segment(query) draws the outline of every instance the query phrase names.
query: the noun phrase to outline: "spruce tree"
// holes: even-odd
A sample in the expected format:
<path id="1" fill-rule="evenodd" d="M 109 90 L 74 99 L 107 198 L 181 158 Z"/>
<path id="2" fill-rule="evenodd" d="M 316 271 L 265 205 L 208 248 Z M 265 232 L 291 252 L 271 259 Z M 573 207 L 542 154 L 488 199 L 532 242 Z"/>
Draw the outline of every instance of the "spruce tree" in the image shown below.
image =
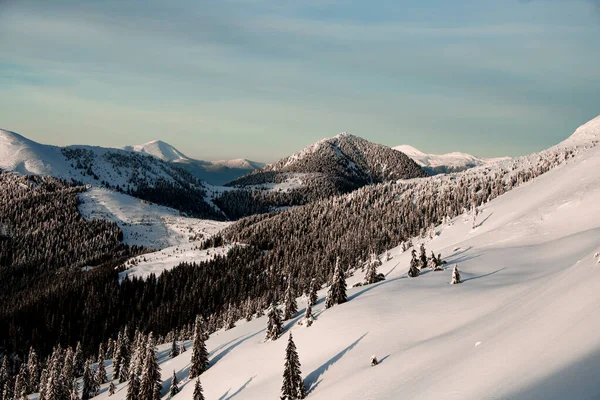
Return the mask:
<path id="1" fill-rule="evenodd" d="M 29 373 L 29 377 L 28 392 L 31 393 L 37 392 L 39 389 L 39 381 L 41 372 L 41 368 L 38 356 L 33 347 L 31 347 L 29 353 L 27 366 Z"/>
<path id="2" fill-rule="evenodd" d="M 126 400 L 138 400 L 139 393 L 140 389 L 140 379 L 137 373 L 136 369 L 132 368 L 130 372 L 129 380 L 127 390 L 126 396 Z"/>
<path id="3" fill-rule="evenodd" d="M 173 358 L 179 355 L 179 347 L 177 344 L 177 337 L 178 336 L 174 335 L 170 352 L 169 351 L 169 355 L 172 359 Z"/>
<path id="4" fill-rule="evenodd" d="M 129 375 L 129 366 L 131 355 L 130 345 L 127 325 L 123 331 L 120 349 L 119 348 L 120 361 L 119 382 L 124 382 L 128 379 Z"/>
<path id="5" fill-rule="evenodd" d="M 121 361 L 122 337 L 122 333 L 123 332 L 119 331 L 114 347 L 113 354 L 113 369 L 112 378 L 113 380 L 118 378 L 120 373 L 121 365 Z"/>
<path id="6" fill-rule="evenodd" d="M 428 260 L 426 253 L 426 249 L 423 243 L 422 243 L 420 247 L 419 265 L 419 269 L 422 270 L 426 269 L 427 268 Z"/>
<path id="7" fill-rule="evenodd" d="M 39 400 L 47 400 L 46 392 L 48 377 L 48 370 L 45 368 L 43 368 L 40 376 L 39 389 Z"/>
<path id="8" fill-rule="evenodd" d="M 317 304 L 318 298 L 317 292 L 320 288 L 315 278 L 312 278 L 311 281 L 310 285 L 309 302 L 311 306 L 313 306 Z"/>
<path id="9" fill-rule="evenodd" d="M 71 347 L 68 347 L 65 353 L 64 361 L 61 374 L 64 388 L 64 396 L 65 398 L 69 397 L 72 389 L 72 383 L 75 377 L 74 370 L 74 353 Z"/>
<path id="10" fill-rule="evenodd" d="M 28 386 L 29 378 L 26 364 L 22 363 L 16 378 L 15 380 L 14 395 L 15 398 L 20 397 L 24 394 L 28 394 Z"/>
<path id="11" fill-rule="evenodd" d="M 113 381 L 111 381 L 109 387 L 109 396 L 111 396 L 115 393 L 116 389 L 116 387 Z"/>
<path id="12" fill-rule="evenodd" d="M 170 392 L 170 397 L 172 397 L 179 393 L 178 381 L 175 370 L 173 370 L 173 373 L 171 381 Z"/>
<path id="13" fill-rule="evenodd" d="M 268 311 L 268 319 L 266 331 L 266 340 L 276 340 L 282 332 L 283 328 L 281 312 L 275 304 L 273 303 L 270 307 Z"/>
<path id="14" fill-rule="evenodd" d="M 282 386 L 281 389 L 281 400 L 291 400 L 304 399 L 306 396 L 306 389 L 301 376 L 300 363 L 296 347 L 293 341 L 292 333 L 290 331 L 286 352 Z"/>
<path id="15" fill-rule="evenodd" d="M 408 274 L 409 277 L 418 277 L 420 273 L 419 268 L 418 269 L 419 262 L 417 258 L 416 257 L 416 251 L 413 249 L 411 253 L 412 257 L 410 263 Z"/>
<path id="16" fill-rule="evenodd" d="M 365 274 L 365 284 L 371 284 L 379 282 L 385 279 L 384 275 L 377 272 L 377 267 L 381 264 L 375 256 L 368 265 L 367 270 Z"/>
<path id="17" fill-rule="evenodd" d="M 457 284 L 461 283 L 461 278 L 460 273 L 458 269 L 458 265 L 455 265 L 453 268 L 452 279 L 451 284 Z"/>
<path id="18" fill-rule="evenodd" d="M 344 273 L 340 264 L 339 256 L 336 261 L 332 282 L 327 292 L 326 299 L 326 308 L 329 308 L 335 305 L 344 303 L 347 301 L 346 286 L 346 281 Z"/>
<path id="19" fill-rule="evenodd" d="M 10 380 L 11 376 L 9 363 L 7 355 L 4 355 L 2 364 L 0 367 L 0 389 L 3 390 L 6 383 Z"/>
<path id="20" fill-rule="evenodd" d="M 78 379 L 74 378 L 71 384 L 71 389 L 69 399 L 72 400 L 81 400 L 79 399 L 78 388 L 77 380 Z"/>
<path id="21" fill-rule="evenodd" d="M 92 397 L 93 393 L 94 385 L 94 378 L 93 373 L 90 366 L 90 361 L 86 360 L 84 367 L 82 379 L 82 391 L 81 400 L 88 400 Z"/>
<path id="22" fill-rule="evenodd" d="M 207 370 L 209 363 L 208 356 L 208 352 L 206 348 L 202 331 L 202 325 L 201 321 L 200 316 L 197 316 L 194 327 L 193 347 L 192 351 L 190 373 L 190 380 L 200 375 Z"/>
<path id="23" fill-rule="evenodd" d="M 288 282 L 285 294 L 283 320 L 287 320 L 291 318 L 298 312 L 296 300 L 296 296 L 294 294 L 292 286 L 292 279 L 290 275 L 288 278 Z"/>
<path id="24" fill-rule="evenodd" d="M 150 333 L 148 337 L 148 341 L 146 349 L 146 354 L 142 371 L 142 376 L 140 381 L 139 400 L 160 400 L 161 382 L 160 366 L 158 364 L 156 357 L 156 348 L 152 333 Z"/>
<path id="25" fill-rule="evenodd" d="M 306 310 L 304 316 L 304 324 L 308 327 L 310 327 L 314 321 L 314 318 L 312 314 L 312 307 L 310 303 L 310 301 L 307 302 Z"/>
<path id="26" fill-rule="evenodd" d="M 107 376 L 105 367 L 104 362 L 104 346 L 101 342 L 99 349 L 98 358 L 97 380 L 100 385 L 106 383 L 107 381 Z"/>
<path id="27" fill-rule="evenodd" d="M 76 346 L 76 348 L 74 356 L 73 365 L 75 376 L 80 377 L 83 373 L 84 363 L 85 361 L 83 355 L 81 344 L 79 341 Z"/>
<path id="28" fill-rule="evenodd" d="M 200 380 L 200 378 L 197 378 L 195 384 L 193 395 L 193 400 L 205 400 L 205 398 L 203 394 L 203 389 Z"/>

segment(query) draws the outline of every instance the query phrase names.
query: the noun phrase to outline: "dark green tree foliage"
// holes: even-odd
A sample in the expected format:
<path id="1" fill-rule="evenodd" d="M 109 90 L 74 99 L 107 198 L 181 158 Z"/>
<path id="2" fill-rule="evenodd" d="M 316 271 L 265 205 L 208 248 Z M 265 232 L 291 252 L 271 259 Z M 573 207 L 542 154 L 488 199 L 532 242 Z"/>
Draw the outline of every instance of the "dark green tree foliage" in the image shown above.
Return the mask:
<path id="1" fill-rule="evenodd" d="M 205 371 L 208 369 L 209 362 L 208 357 L 208 352 L 206 348 L 202 331 L 202 322 L 200 316 L 197 316 L 194 327 L 194 332 L 192 353 L 190 371 L 190 379 L 200 376 Z"/>
<path id="2" fill-rule="evenodd" d="M 341 266 L 339 256 L 336 260 L 336 262 L 331 284 L 327 292 L 326 301 L 326 308 L 329 308 L 335 305 L 345 303 L 347 300 L 346 288 L 347 290 L 345 274 Z"/>
<path id="3" fill-rule="evenodd" d="M 277 306 L 273 303 L 270 307 L 267 314 L 268 319 L 267 321 L 266 336 L 266 340 L 276 340 L 280 335 L 283 331 L 283 325 L 281 312 Z"/>
<path id="4" fill-rule="evenodd" d="M 285 362 L 280 400 L 291 400 L 304 399 L 306 396 L 306 391 L 301 374 L 299 357 L 291 333 L 290 333 L 286 350 Z"/>
<path id="5" fill-rule="evenodd" d="M 160 400 L 161 394 L 161 380 L 160 367 L 158 364 L 156 357 L 156 348 L 152 333 L 150 333 L 147 344 L 144 365 L 142 369 L 142 375 L 140 383 L 139 400 Z"/>
<path id="6" fill-rule="evenodd" d="M 283 320 L 287 320 L 293 317 L 298 311 L 295 294 L 292 285 L 292 279 L 289 275 L 288 280 L 287 288 L 285 294 Z"/>
<path id="7" fill-rule="evenodd" d="M 205 398 L 203 394 L 203 389 L 200 380 L 200 378 L 197 378 L 195 383 L 193 395 L 193 400 L 205 400 Z"/>

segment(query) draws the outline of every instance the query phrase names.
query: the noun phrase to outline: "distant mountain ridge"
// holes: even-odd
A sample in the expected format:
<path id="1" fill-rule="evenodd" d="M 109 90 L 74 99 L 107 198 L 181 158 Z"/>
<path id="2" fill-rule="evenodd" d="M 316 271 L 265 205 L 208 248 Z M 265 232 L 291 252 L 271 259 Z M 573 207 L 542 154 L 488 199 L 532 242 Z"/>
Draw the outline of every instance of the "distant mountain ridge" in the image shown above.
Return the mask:
<path id="1" fill-rule="evenodd" d="M 257 169 L 264 167 L 265 164 L 258 162 L 245 159 L 241 159 L 210 161 L 200 160 L 194 159 L 187 156 L 173 146 L 161 140 L 154 140 L 140 145 L 126 146 L 123 149 L 127 151 L 150 155 L 167 162 L 176 163 L 182 168 L 186 170 L 196 177 L 209 183 L 215 185 L 223 185 L 237 178 Z"/>
<path id="2" fill-rule="evenodd" d="M 146 154 L 117 149 L 94 146 L 77 145 L 62 147 L 37 143 L 14 132 L 0 129 L 0 169 L 17 172 L 26 175 L 47 175 L 81 184 L 103 187 L 127 193 L 133 196 L 159 204 L 169 206 L 194 216 L 222 219 L 222 212 L 205 200 L 206 188 L 202 181 L 183 169 L 176 163 L 171 163 Z"/>
<path id="3" fill-rule="evenodd" d="M 488 159 L 479 157 L 466 153 L 458 152 L 454 152 L 443 154 L 427 154 L 409 145 L 394 146 L 393 149 L 402 152 L 415 161 L 419 165 L 432 174 L 459 172 L 470 168 L 503 160 L 509 159 L 511 157 L 492 158 Z"/>

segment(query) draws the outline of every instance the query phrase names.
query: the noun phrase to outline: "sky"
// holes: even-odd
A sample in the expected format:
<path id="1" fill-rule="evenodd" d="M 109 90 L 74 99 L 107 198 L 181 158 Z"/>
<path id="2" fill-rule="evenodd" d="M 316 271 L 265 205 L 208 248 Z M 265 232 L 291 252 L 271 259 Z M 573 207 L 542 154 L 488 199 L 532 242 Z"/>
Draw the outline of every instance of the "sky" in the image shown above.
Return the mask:
<path id="1" fill-rule="evenodd" d="M 600 114 L 600 0 L 368 0 L 171 0 L 114 0 L 92 1 L 0 0 L 0 126 L 42 143 L 61 145 L 84 144 L 118 147 L 162 139 L 192 158 L 211 160 L 241 157 L 270 163 L 320 139 L 345 131 L 388 146 L 409 144 L 429 153 L 462 151 L 486 157 L 523 155 L 549 147 L 570 135 L 575 128 Z"/>

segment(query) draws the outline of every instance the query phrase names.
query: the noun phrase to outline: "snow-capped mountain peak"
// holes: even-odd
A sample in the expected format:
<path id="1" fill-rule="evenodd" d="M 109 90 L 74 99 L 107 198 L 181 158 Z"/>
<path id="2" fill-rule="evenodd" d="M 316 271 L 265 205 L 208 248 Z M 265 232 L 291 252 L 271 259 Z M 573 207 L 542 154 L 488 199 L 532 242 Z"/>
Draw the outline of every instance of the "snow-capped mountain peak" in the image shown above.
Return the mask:
<path id="1" fill-rule="evenodd" d="M 140 145 L 126 146 L 124 150 L 147 154 L 168 162 L 180 162 L 190 160 L 190 158 L 185 155 L 173 146 L 161 140 L 154 140 Z"/>

